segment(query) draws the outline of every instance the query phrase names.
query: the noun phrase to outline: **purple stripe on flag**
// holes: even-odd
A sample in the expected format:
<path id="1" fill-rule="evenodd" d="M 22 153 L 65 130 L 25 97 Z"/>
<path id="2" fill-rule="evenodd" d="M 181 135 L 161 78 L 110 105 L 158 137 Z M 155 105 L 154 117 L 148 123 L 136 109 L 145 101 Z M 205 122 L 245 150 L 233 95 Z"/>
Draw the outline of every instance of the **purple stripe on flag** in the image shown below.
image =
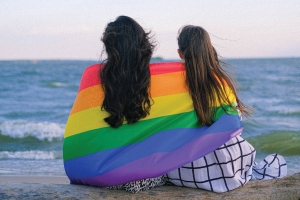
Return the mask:
<path id="1" fill-rule="evenodd" d="M 110 149 L 90 154 L 70 160 L 64 162 L 64 165 L 66 173 L 70 179 L 81 179 L 99 176 L 126 164 L 147 156 L 160 152 L 171 152 L 177 149 L 203 135 L 236 130 L 241 127 L 241 124 L 238 116 L 228 115 L 222 115 L 219 120 L 209 127 L 193 128 L 183 128 L 164 131 L 153 135 L 140 142 L 128 145 Z"/>
<path id="2" fill-rule="evenodd" d="M 225 143 L 230 139 L 232 135 L 236 135 L 242 132 L 243 128 L 239 128 L 238 130 L 232 131 L 221 132 L 202 136 L 194 140 L 171 152 L 161 152 L 150 155 L 134 161 L 117 168 L 99 176 L 94 177 L 90 178 L 76 179 L 72 179 L 71 182 L 73 184 L 83 184 L 87 185 L 104 187 L 109 186 L 113 186 L 122 184 L 137 180 L 154 177 L 160 176 L 168 172 L 206 155 L 207 154 L 213 151 Z"/>

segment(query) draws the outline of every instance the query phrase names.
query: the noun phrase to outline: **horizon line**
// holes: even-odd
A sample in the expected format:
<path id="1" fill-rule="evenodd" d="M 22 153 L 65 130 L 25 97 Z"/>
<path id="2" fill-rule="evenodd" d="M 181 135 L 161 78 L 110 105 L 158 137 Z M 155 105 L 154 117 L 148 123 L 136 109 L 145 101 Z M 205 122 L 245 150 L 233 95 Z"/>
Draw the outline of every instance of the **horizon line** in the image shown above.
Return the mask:
<path id="1" fill-rule="evenodd" d="M 80 58 L 82 59 L 62 58 L 45 58 L 33 59 L 27 58 L 29 59 L 0 59 L 0 61 L 93 61 L 100 62 L 101 60 L 94 59 Z M 296 58 L 300 58 L 300 56 L 291 56 L 287 57 L 221 57 L 218 59 L 226 59 L 224 60 L 231 59 L 237 60 L 251 59 L 287 59 Z M 178 58 L 164 58 L 160 56 L 155 56 L 151 58 L 151 60 L 174 61 L 180 61 L 180 59 Z"/>

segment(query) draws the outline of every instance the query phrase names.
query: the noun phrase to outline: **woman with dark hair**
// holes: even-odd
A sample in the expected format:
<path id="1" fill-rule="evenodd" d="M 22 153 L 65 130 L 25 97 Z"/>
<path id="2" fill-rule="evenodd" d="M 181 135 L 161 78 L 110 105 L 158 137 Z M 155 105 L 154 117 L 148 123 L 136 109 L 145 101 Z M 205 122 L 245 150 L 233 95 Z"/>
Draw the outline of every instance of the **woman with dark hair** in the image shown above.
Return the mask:
<path id="1" fill-rule="evenodd" d="M 221 109 L 228 113 L 233 109 L 240 115 L 250 115 L 252 110 L 239 99 L 234 85 L 235 79 L 221 67 L 227 64 L 218 59 L 218 55 L 211 43 L 209 35 L 206 30 L 201 27 L 189 25 L 184 27 L 179 31 L 178 42 L 178 53 L 184 64 L 186 71 L 186 84 L 193 102 L 194 109 L 199 123 L 204 126 L 211 126 L 216 120 L 219 110 L 217 110 L 216 105 L 220 105 Z M 176 185 L 196 188 L 200 188 L 216 192 L 225 192 L 236 188 L 242 186 L 252 179 L 268 179 L 279 178 L 285 176 L 287 172 L 285 160 L 279 155 L 275 154 L 268 156 L 263 163 L 256 165 L 254 161 L 256 152 L 252 145 L 250 144 L 238 134 L 214 151 L 200 158 L 177 169 L 167 173 L 170 182 Z"/>
<path id="2" fill-rule="evenodd" d="M 149 113 L 151 105 L 149 94 L 150 78 L 150 73 L 149 64 L 155 45 L 151 40 L 148 32 L 147 34 L 137 22 L 130 18 L 125 16 L 119 16 L 115 21 L 108 24 L 103 34 L 102 40 L 104 44 L 107 55 L 107 60 L 104 61 L 105 67 L 100 72 L 100 77 L 102 81 L 102 86 L 105 94 L 102 109 L 106 110 L 111 115 L 105 118 L 105 120 L 110 126 L 116 128 L 122 125 L 125 119 L 128 124 L 134 123 L 141 119 L 146 117 Z"/>
<path id="3" fill-rule="evenodd" d="M 149 92 L 150 82 L 150 74 L 149 63 L 155 47 L 154 41 L 151 41 L 150 32 L 145 32 L 144 30 L 136 21 L 129 17 L 125 16 L 119 16 L 115 21 L 108 23 L 102 38 L 107 56 L 107 59 L 103 61 L 103 68 L 99 74 L 102 81 L 102 86 L 104 93 L 104 97 L 101 109 L 109 113 L 108 117 L 104 118 L 104 121 L 112 127 L 116 128 L 120 127 L 125 120 L 129 124 L 135 123 L 149 114 L 151 106 L 151 100 Z M 139 180 L 116 186 L 108 187 L 110 189 L 125 189 L 125 190 L 133 193 L 165 184 L 165 180 L 162 176 L 155 178 L 151 178 Z"/>
<path id="4" fill-rule="evenodd" d="M 98 181 L 91 180 L 87 181 L 83 178 L 90 177 L 93 173 L 97 175 L 105 173 L 105 161 L 110 162 L 112 170 L 117 165 L 122 165 L 123 157 L 132 158 L 118 151 L 113 155 L 107 152 L 109 148 L 113 149 L 117 146 L 119 141 L 121 147 L 130 143 L 133 139 L 123 135 L 130 132 L 135 132 L 130 130 L 126 132 L 126 128 L 127 124 L 133 124 L 144 118 L 149 114 L 151 106 L 151 98 L 149 93 L 150 81 L 150 74 L 149 63 L 155 47 L 155 43 L 150 36 L 150 32 L 146 32 L 136 21 L 129 17 L 125 16 L 119 16 L 115 21 L 108 23 L 101 39 L 104 44 L 104 51 L 108 57 L 100 65 L 96 64 L 89 67 L 83 73 L 78 95 L 76 99 L 67 123 L 64 142 L 64 151 L 65 169 L 68 176 L 73 184 L 81 184 L 99 186 L 113 186 L 109 189 L 124 189 L 131 192 L 136 192 L 165 184 L 165 179 L 161 176 L 141 179 L 132 177 L 127 178 L 134 181 L 128 182 L 120 176 L 116 178 L 118 183 L 126 183 L 124 184 L 110 184 L 102 179 Z M 104 155 L 97 153 L 103 149 Z M 81 159 L 78 163 L 76 160 L 77 156 Z M 125 129 L 121 127 L 124 123 L 126 123 Z M 92 108 L 92 112 L 88 111 Z M 83 134 L 79 134 L 82 130 Z M 117 138 L 114 134 L 118 134 Z"/>

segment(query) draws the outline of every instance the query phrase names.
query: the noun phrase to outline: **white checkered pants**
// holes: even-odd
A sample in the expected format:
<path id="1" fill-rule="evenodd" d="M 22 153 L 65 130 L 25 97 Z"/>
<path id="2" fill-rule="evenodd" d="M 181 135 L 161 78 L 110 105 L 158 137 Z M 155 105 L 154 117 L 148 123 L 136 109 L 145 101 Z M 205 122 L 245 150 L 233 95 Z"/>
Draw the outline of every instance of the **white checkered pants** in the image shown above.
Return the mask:
<path id="1" fill-rule="evenodd" d="M 214 151 L 201 158 L 168 173 L 167 172 L 167 177 L 170 182 L 178 186 L 182 186 L 196 188 L 200 188 L 215 192 L 224 192 L 232 190 L 245 184 L 252 179 L 265 179 L 281 178 L 287 174 L 287 169 L 285 160 L 280 155 L 274 154 L 269 156 L 258 164 L 254 162 L 256 152 L 253 146 L 240 136 L 236 136 Z"/>

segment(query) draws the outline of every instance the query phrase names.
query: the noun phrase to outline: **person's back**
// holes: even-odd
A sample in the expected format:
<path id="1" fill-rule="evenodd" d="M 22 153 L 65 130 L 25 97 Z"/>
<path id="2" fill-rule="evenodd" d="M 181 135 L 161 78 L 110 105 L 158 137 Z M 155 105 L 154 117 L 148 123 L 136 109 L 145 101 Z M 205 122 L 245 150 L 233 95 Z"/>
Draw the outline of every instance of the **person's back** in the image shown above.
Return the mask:
<path id="1" fill-rule="evenodd" d="M 93 153 L 98 152 L 118 146 L 123 146 L 129 144 L 133 137 L 125 137 L 119 134 L 124 133 L 123 128 L 117 130 L 123 123 L 132 124 L 149 115 L 151 105 L 149 92 L 150 80 L 150 76 L 149 63 L 155 46 L 149 35 L 136 21 L 129 17 L 125 16 L 120 16 L 114 21 L 109 23 L 105 29 L 102 39 L 107 57 L 101 65 L 93 65 L 86 69 L 82 77 L 78 95 L 72 109 L 71 114 L 68 120 L 65 133 L 64 148 L 64 160 L 74 160 L 75 157 L 79 157 Z M 88 165 L 95 157 L 105 159 L 103 156 L 96 153 L 96 155 L 83 157 L 81 161 L 83 165 L 78 165 L 71 162 L 65 162 L 65 166 L 66 172 L 72 183 L 94 185 L 98 186 L 102 184 L 94 181 L 78 181 L 75 177 L 89 176 L 104 172 L 101 170 L 95 171 L 94 167 L 101 167 L 96 164 Z M 149 180 L 156 182 L 153 186 L 161 185 L 163 181 L 161 177 Z M 105 136 L 95 133 L 95 128 L 104 134 L 110 134 L 110 137 Z M 72 151 L 79 143 L 81 150 L 76 152 Z M 114 156 L 110 154 L 106 159 L 114 160 Z M 125 127 L 125 132 L 131 132 L 131 130 Z M 135 187 L 129 186 L 128 191 Z M 97 110 L 96 116 L 93 115 L 95 110 Z M 83 131 L 86 133 L 80 135 Z M 101 111 L 97 109 L 101 107 Z"/>
<path id="2" fill-rule="evenodd" d="M 211 43 L 208 33 L 202 27 L 189 25 L 182 28 L 178 37 L 178 52 L 181 59 L 183 59 L 186 70 L 186 81 L 193 103 L 199 124 L 210 126 L 215 123 L 219 110 L 214 107 L 218 102 L 224 111 L 228 113 L 228 106 L 233 110 L 242 115 L 250 115 L 251 109 L 247 106 L 238 98 L 236 90 L 233 83 L 234 79 L 222 68 L 221 64 L 226 64 L 219 61 L 217 53 Z M 231 139 L 214 151 L 196 160 L 173 171 L 167 173 L 169 181 L 176 185 L 196 188 L 200 188 L 216 192 L 224 192 L 232 190 L 245 184 L 250 180 L 260 176 L 263 179 L 279 178 L 285 176 L 287 172 L 285 160 L 280 156 L 276 154 L 270 156 L 265 159 L 265 166 L 256 166 L 254 161 L 256 152 L 253 146 L 239 135 Z M 273 162 L 276 158 L 277 162 Z"/>

